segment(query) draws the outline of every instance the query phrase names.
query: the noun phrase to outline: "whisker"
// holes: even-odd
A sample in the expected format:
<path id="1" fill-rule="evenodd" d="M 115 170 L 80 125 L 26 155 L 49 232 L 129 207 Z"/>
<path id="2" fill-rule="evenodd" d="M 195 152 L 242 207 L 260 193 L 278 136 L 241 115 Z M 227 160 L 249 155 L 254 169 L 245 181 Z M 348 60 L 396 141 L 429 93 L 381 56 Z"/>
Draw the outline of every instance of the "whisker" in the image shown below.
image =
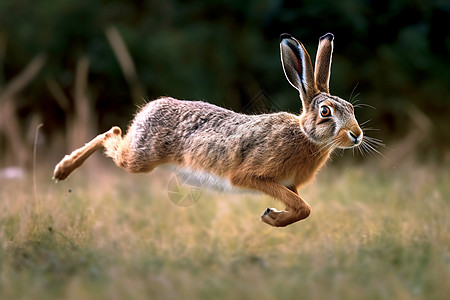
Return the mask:
<path id="1" fill-rule="evenodd" d="M 313 156 L 319 154 L 321 151 L 327 149 L 325 150 L 331 149 L 332 145 L 333 147 L 334 141 L 333 139 L 332 141 L 328 142 L 328 143 L 321 147 L 315 152 L 312 154 L 310 155 Z"/>
<path id="2" fill-rule="evenodd" d="M 354 108 L 359 108 L 366 107 L 376 110 L 376 109 L 375 107 L 368 104 L 363 103 L 360 103 L 355 105 L 354 104 Z"/>
<path id="3" fill-rule="evenodd" d="M 357 99 L 357 98 L 360 94 L 361 93 L 357 93 L 354 97 L 353 100 L 349 101 L 352 105 L 357 105 L 357 104 L 360 100 Z"/>
<path id="4" fill-rule="evenodd" d="M 365 155 L 364 151 L 363 144 L 360 144 L 357 148 L 362 156 L 364 157 Z"/>
<path id="5" fill-rule="evenodd" d="M 374 144 L 374 145 L 386 147 L 382 140 L 376 138 L 365 136 L 364 138 L 366 142 L 368 142 L 370 144 Z"/>
<path id="6" fill-rule="evenodd" d="M 362 143 L 358 146 L 358 150 L 359 150 L 362 156 L 366 156 L 366 154 L 370 154 L 370 152 L 368 151 L 366 146 L 364 142 Z"/>
<path id="7" fill-rule="evenodd" d="M 355 95 L 356 96 L 352 99 L 353 94 L 358 86 L 359 85 L 359 81 L 358 84 L 357 82 L 351 93 L 349 99 L 349 101 L 352 105 L 357 102 L 353 102 L 352 100 L 357 98 L 359 95 L 359 93 Z"/>
<path id="8" fill-rule="evenodd" d="M 366 141 L 364 144 L 364 148 L 367 155 L 370 155 L 375 152 L 369 147 L 369 146 Z"/>
<path id="9" fill-rule="evenodd" d="M 371 155 L 369 154 L 375 153 L 382 157 L 382 158 L 386 159 L 386 158 L 381 152 L 378 148 L 380 147 L 387 148 L 381 139 L 376 139 L 378 138 L 371 137 L 364 135 L 361 144 L 356 147 L 362 156 Z"/>
<path id="10" fill-rule="evenodd" d="M 358 125 L 360 125 L 360 127 L 363 126 L 371 121 L 371 119 L 370 119 L 366 121 Z"/>
<path id="11" fill-rule="evenodd" d="M 382 140 L 370 137 L 365 136 L 361 144 L 362 148 L 364 149 L 366 153 L 370 154 L 372 153 L 376 153 L 385 159 L 387 158 L 376 148 L 381 147 L 387 148 L 383 142 Z"/>
<path id="12" fill-rule="evenodd" d="M 386 157 L 372 145 L 370 143 L 366 141 L 365 145 L 369 148 L 368 149 L 372 150 L 371 151 L 376 153 L 385 159 L 386 159 Z"/>
<path id="13" fill-rule="evenodd" d="M 321 147 L 315 152 L 310 155 L 310 156 L 314 156 L 321 152 L 323 150 L 329 150 L 338 145 L 339 141 L 335 139 L 333 139 Z"/>
<path id="14" fill-rule="evenodd" d="M 343 157 L 343 156 L 345 152 L 345 150 L 343 149 L 339 149 L 340 148 L 336 149 L 336 151 L 332 154 L 336 153 L 337 156 Z"/>
<path id="15" fill-rule="evenodd" d="M 379 131 L 380 129 L 368 127 L 368 128 L 361 127 L 361 129 L 363 132 L 368 131 Z"/>

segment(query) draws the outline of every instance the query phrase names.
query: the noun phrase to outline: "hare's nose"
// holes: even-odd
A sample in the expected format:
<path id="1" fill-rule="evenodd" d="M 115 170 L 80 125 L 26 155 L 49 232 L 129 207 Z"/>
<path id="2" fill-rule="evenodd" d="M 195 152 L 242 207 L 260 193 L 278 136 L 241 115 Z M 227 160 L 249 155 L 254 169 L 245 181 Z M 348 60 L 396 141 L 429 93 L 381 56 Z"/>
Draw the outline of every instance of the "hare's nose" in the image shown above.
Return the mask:
<path id="1" fill-rule="evenodd" d="M 357 144 L 361 143 L 363 135 L 361 130 L 355 133 L 353 131 L 349 130 L 348 133 L 350 139 L 355 145 L 359 145 Z"/>

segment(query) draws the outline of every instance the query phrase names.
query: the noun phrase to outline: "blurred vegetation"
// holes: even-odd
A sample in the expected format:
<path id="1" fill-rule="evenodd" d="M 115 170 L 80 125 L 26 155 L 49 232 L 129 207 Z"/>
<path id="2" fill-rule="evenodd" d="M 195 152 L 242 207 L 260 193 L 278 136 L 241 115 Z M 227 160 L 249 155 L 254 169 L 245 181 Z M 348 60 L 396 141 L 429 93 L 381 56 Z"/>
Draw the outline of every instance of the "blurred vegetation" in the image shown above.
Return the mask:
<path id="1" fill-rule="evenodd" d="M 252 300 L 283 299 L 346 300 L 361 299 L 438 300 L 447 299 L 450 292 L 450 206 L 450 172 L 427 165 L 412 165 L 392 172 L 379 171 L 376 167 L 331 168 L 319 174 L 317 180 L 302 190 L 302 197 L 311 203 L 314 211 L 309 218 L 282 229 L 275 229 L 259 221 L 259 215 L 268 205 L 282 208 L 281 204 L 265 196 L 215 194 L 206 191 L 194 206 L 186 208 L 177 207 L 169 199 L 167 183 L 173 174 L 162 170 L 145 176 L 121 176 L 125 172 L 117 168 L 105 169 L 100 177 L 96 171 L 83 177 L 79 172 L 69 179 L 54 186 L 44 169 L 38 171 L 38 192 L 32 190 L 33 180 L 11 181 L 0 188 L 0 299 L 29 299 L 38 300 L 67 299 L 99 300 L 104 299 L 245 299 Z"/>
<path id="2" fill-rule="evenodd" d="M 0 5 L 0 94 L 17 75 L 40 53 L 46 60 L 33 78 L 14 98 L 14 115 L 19 120 L 20 130 L 26 140 L 27 132 L 33 132 L 37 117 L 42 122 L 47 144 L 58 144 L 57 136 L 65 135 L 73 124 L 67 122 L 75 109 L 77 66 L 83 57 L 88 67 L 86 90 L 94 131 L 107 130 L 113 125 L 126 126 L 138 105 L 160 96 L 204 100 L 240 111 L 262 95 L 279 109 L 297 112 L 301 108 L 296 93 L 285 80 L 281 69 L 278 49 L 279 33 L 289 32 L 303 42 L 314 58 L 319 37 L 327 32 L 335 33 L 335 52 L 332 69 L 331 90 L 333 94 L 376 107 L 356 110 L 359 121 L 372 120 L 367 126 L 381 129 L 371 134 L 386 141 L 389 146 L 410 136 L 413 142 L 398 144 L 408 152 L 419 153 L 422 158 L 449 158 L 450 124 L 450 86 L 447 81 L 450 76 L 450 32 L 446 29 L 450 15 L 450 2 L 417 0 L 373 1 L 367 0 L 281 1 L 277 0 L 161 1 L 38 0 L 1 0 Z M 109 28 L 116 28 L 134 63 L 136 75 L 133 79 L 124 70 L 107 34 Z M 0 154 L 11 150 L 4 133 L 0 133 Z"/>

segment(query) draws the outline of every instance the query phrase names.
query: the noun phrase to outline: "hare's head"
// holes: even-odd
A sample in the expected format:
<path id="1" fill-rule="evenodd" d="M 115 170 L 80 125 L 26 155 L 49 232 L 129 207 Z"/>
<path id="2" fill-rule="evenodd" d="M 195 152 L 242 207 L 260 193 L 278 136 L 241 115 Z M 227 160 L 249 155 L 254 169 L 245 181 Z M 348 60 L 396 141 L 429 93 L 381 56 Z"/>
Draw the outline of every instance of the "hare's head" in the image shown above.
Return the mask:
<path id="1" fill-rule="evenodd" d="M 281 59 L 285 75 L 290 84 L 299 91 L 303 109 L 300 117 L 302 130 L 310 140 L 317 144 L 331 148 L 349 148 L 357 146 L 362 142 L 363 134 L 356 120 L 352 104 L 338 97 L 329 94 L 329 85 L 330 71 L 333 48 L 333 35 L 329 33 L 320 38 L 319 42 L 314 71 L 310 57 L 303 45 L 298 40 L 287 34 L 281 35 L 280 52 L 281 50 Z"/>

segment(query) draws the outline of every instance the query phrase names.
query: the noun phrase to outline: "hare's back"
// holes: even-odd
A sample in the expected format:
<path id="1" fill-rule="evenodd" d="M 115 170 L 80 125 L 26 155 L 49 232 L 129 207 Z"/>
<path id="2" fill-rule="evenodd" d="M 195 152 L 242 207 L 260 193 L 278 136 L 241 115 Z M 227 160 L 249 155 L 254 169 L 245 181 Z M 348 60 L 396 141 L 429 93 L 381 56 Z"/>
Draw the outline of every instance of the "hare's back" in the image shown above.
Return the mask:
<path id="1" fill-rule="evenodd" d="M 172 134 L 189 135 L 196 131 L 204 129 L 211 131 L 217 130 L 221 131 L 229 129 L 238 124 L 248 122 L 249 116 L 237 113 L 217 106 L 212 104 L 200 101 L 195 101 L 179 100 L 172 98 L 161 98 L 150 102 L 139 111 L 134 120 L 132 126 L 136 127 L 137 131 L 150 133 L 154 134 L 166 128 L 171 130 Z"/>
<path id="2" fill-rule="evenodd" d="M 160 98 L 145 105 L 136 115 L 130 127 L 129 132 L 131 140 L 131 147 L 138 154 L 155 156 L 155 152 L 166 155 L 175 155 L 179 154 L 184 143 L 200 133 L 207 132 L 223 136 L 234 135 L 238 130 L 239 125 L 244 124 L 250 120 L 251 116 L 241 114 L 207 103 L 200 101 L 191 101 L 179 100 L 172 98 Z"/>

